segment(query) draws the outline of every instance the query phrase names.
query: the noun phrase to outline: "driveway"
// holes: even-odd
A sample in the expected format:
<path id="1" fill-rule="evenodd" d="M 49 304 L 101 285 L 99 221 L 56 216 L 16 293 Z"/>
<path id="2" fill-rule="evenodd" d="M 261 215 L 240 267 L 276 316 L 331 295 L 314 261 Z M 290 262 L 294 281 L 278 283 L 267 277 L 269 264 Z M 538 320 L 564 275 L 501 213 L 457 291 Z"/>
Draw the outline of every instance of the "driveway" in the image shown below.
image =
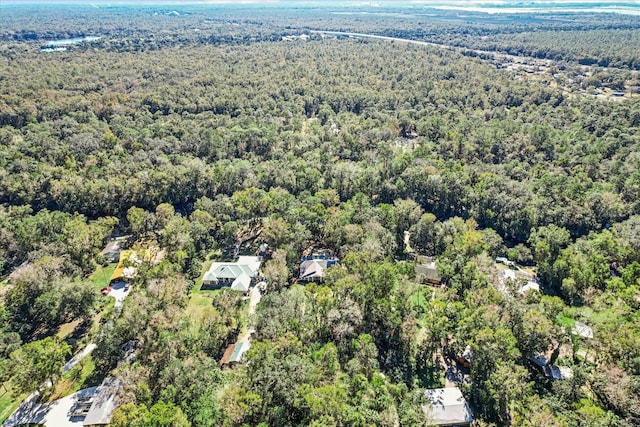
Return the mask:
<path id="1" fill-rule="evenodd" d="M 255 286 L 249 289 L 249 317 L 250 319 L 255 313 L 255 309 L 262 297 L 262 295 L 259 290 L 259 286 Z M 249 342 L 252 334 L 255 332 L 255 328 L 249 327 L 244 335 L 237 340 L 237 343 L 245 342 Z"/>
<path id="2" fill-rule="evenodd" d="M 65 364 L 62 369 L 63 373 L 66 373 L 92 352 L 97 346 L 96 344 L 90 343 L 83 349 L 75 355 L 67 362 Z"/>
<path id="3" fill-rule="evenodd" d="M 131 289 L 125 290 L 126 284 L 125 282 L 117 282 L 112 285 L 112 288 L 108 295 L 115 298 L 116 300 L 114 308 L 120 308 L 123 302 L 129 294 Z"/>
<path id="4" fill-rule="evenodd" d="M 250 289 L 250 296 L 249 313 L 248 311 L 250 317 L 251 316 L 255 313 L 255 308 L 261 299 L 262 295 L 259 290 L 259 286 L 255 286 L 251 288 Z"/>

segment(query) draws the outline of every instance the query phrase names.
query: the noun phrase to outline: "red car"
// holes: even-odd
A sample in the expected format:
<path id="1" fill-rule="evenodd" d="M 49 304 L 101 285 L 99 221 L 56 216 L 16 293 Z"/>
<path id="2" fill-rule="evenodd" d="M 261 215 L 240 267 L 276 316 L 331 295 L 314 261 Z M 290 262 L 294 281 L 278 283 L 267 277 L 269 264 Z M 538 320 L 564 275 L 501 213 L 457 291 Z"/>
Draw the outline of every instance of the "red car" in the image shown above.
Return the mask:
<path id="1" fill-rule="evenodd" d="M 109 286 L 105 287 L 100 290 L 101 295 L 106 296 L 111 291 L 111 287 Z"/>

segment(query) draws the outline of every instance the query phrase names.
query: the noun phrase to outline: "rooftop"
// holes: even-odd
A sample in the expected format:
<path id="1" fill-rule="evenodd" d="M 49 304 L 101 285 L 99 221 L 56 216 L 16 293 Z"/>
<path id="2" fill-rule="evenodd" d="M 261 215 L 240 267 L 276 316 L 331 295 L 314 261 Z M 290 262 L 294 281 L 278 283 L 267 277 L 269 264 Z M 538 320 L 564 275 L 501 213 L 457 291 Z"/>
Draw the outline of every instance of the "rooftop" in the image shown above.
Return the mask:
<path id="1" fill-rule="evenodd" d="M 105 378 L 93 397 L 93 402 L 84 420 L 83 425 L 85 426 L 96 425 L 104 425 L 109 424 L 113 413 L 118 406 L 117 401 L 117 394 L 122 386 L 122 381 L 115 378 Z"/>
<path id="2" fill-rule="evenodd" d="M 248 256 L 240 256 L 236 262 L 214 262 L 204 276 L 202 280 L 212 282 L 221 279 L 238 279 L 240 276 L 245 275 L 251 278 L 256 277 L 262 261 L 262 257 Z"/>
<path id="3" fill-rule="evenodd" d="M 443 426 L 468 425 L 473 419 L 470 409 L 459 388 L 455 387 L 431 389 L 425 391 L 426 397 L 430 400 L 430 405 L 424 405 L 423 410 L 426 416 L 436 425 Z"/>

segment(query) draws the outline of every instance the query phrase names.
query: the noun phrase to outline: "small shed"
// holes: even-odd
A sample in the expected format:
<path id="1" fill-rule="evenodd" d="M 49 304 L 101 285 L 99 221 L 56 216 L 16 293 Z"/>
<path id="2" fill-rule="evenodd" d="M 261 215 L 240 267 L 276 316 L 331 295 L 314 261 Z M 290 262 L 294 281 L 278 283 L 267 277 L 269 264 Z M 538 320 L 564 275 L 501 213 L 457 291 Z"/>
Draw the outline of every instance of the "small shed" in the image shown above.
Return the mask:
<path id="1" fill-rule="evenodd" d="M 572 329 L 572 334 L 582 336 L 580 337 L 587 338 L 593 338 L 593 329 L 584 323 L 576 320 L 575 325 Z"/>
<path id="2" fill-rule="evenodd" d="M 429 421 L 435 425 L 442 426 L 469 426 L 473 419 L 470 409 L 466 401 L 459 388 L 455 387 L 447 387 L 449 388 L 430 389 L 425 392 L 430 404 L 426 405 L 422 407 L 425 414 Z"/>
<path id="3" fill-rule="evenodd" d="M 427 283 L 433 285 L 440 285 L 442 281 L 442 278 L 438 271 L 435 259 L 431 257 L 419 256 L 417 260 L 418 262 L 415 267 L 416 275 L 418 278 Z"/>

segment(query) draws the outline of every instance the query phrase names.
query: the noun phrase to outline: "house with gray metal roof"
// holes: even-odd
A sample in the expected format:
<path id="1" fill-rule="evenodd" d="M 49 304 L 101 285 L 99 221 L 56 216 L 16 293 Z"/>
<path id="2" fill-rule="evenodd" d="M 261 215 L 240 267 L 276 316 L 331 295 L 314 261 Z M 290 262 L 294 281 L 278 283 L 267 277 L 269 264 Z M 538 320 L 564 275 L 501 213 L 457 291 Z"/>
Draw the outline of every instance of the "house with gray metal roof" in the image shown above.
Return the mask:
<path id="1" fill-rule="evenodd" d="M 246 292 L 251 281 L 257 277 L 262 260 L 262 257 L 250 256 L 240 256 L 236 262 L 214 262 L 206 273 L 203 278 L 203 285 L 208 286 L 222 286 L 229 285 L 234 289 Z"/>

